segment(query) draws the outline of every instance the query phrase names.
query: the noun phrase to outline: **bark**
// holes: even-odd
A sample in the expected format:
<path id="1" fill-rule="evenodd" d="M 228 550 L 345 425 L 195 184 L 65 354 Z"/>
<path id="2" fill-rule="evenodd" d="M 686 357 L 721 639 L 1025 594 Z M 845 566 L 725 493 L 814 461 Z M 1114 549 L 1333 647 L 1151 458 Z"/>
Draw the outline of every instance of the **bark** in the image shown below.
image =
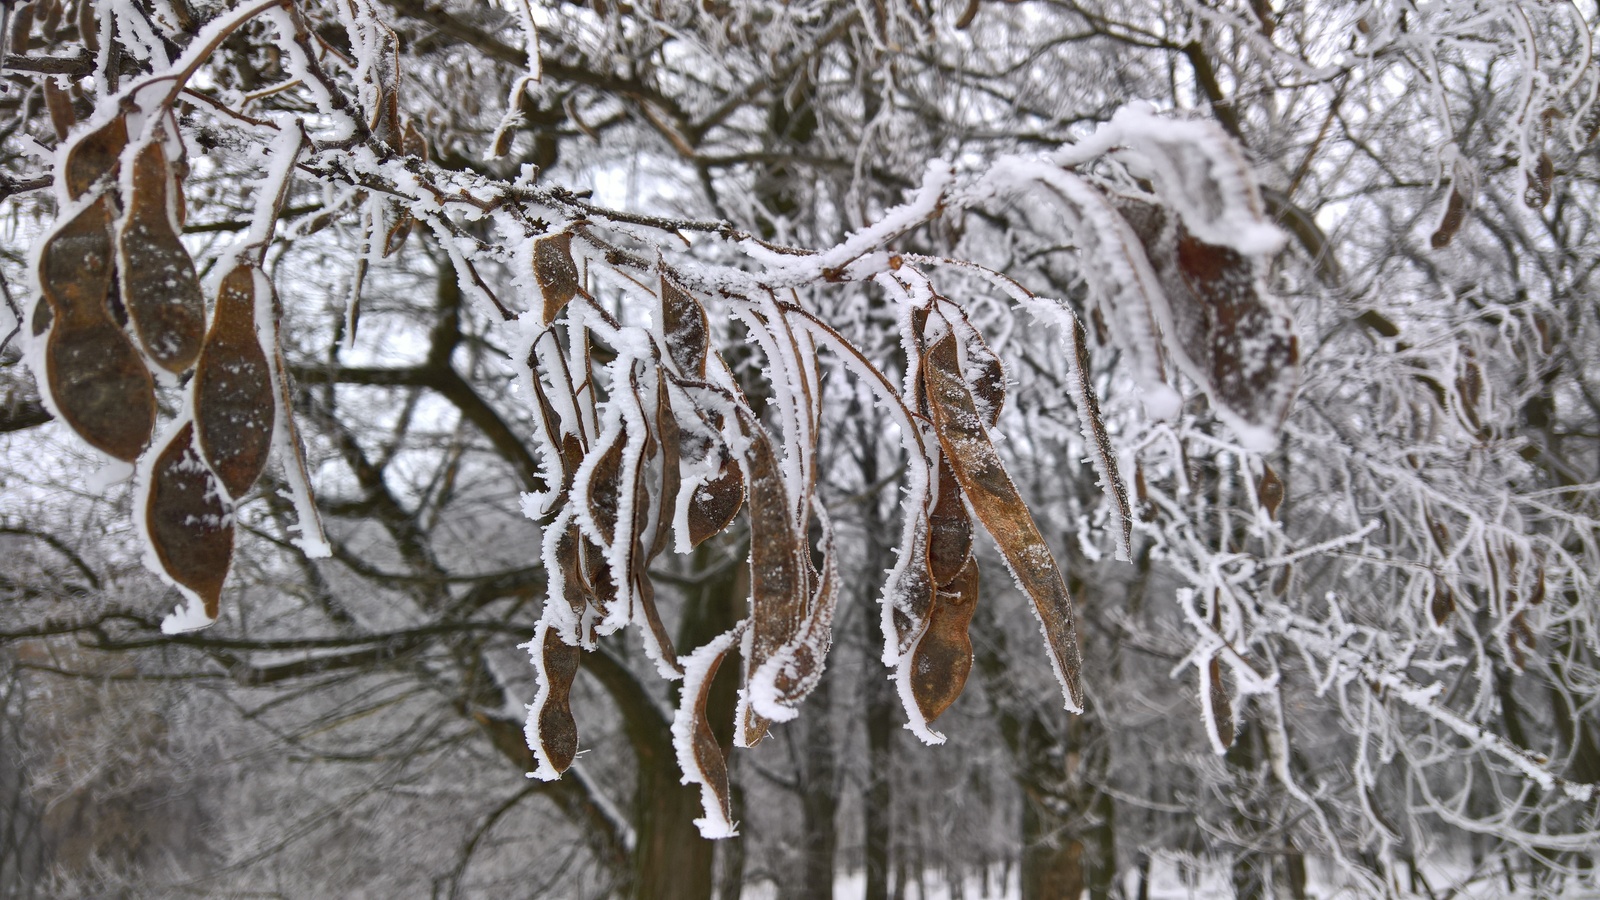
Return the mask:
<path id="1" fill-rule="evenodd" d="M 833 900 L 834 866 L 837 843 L 837 833 L 834 820 L 837 810 L 837 762 L 830 713 L 832 696 L 831 680 L 825 676 L 806 703 L 804 782 L 802 786 L 802 864 L 800 881 L 793 896 L 798 900 Z"/>

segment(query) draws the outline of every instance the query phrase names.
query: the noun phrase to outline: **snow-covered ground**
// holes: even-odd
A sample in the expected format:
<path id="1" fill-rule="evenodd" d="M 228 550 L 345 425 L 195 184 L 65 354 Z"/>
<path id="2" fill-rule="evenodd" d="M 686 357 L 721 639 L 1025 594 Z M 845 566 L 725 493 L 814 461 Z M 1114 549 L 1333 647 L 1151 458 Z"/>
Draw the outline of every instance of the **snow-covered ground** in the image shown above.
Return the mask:
<path id="1" fill-rule="evenodd" d="M 1472 872 L 1466 860 L 1441 860 L 1424 867 L 1434 896 L 1467 900 L 1545 900 L 1549 895 L 1537 894 L 1519 878 L 1519 890 L 1509 891 L 1502 870 Z M 903 894 L 904 900 L 1021 900 L 1021 891 L 1018 866 L 995 866 L 985 879 L 980 873 L 969 874 L 958 888 L 942 872 L 930 871 L 920 880 L 909 881 Z M 1165 857 L 1152 860 L 1148 900 L 1209 900 L 1233 896 L 1226 869 L 1220 866 L 1201 868 L 1182 864 L 1175 858 Z M 1306 897 L 1318 900 L 1367 900 L 1368 889 L 1342 886 L 1335 881 L 1330 866 L 1317 860 L 1308 860 Z M 835 900 L 857 900 L 865 895 L 865 872 L 849 872 L 840 874 L 833 887 Z M 1562 900 L 1600 900 L 1600 882 L 1586 885 L 1570 885 L 1558 896 Z M 747 886 L 742 895 L 749 900 L 778 900 L 778 886 L 769 881 Z M 1138 896 L 1138 873 L 1128 870 L 1123 885 L 1126 897 Z"/>

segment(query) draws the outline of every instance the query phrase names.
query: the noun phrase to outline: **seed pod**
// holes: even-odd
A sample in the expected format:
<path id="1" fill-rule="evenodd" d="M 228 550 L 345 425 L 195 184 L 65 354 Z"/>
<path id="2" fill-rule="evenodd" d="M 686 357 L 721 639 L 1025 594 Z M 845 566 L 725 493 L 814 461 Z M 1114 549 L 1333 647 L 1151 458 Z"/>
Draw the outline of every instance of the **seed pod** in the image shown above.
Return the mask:
<path id="1" fill-rule="evenodd" d="M 1069 711 L 1082 711 L 1081 656 L 1076 634 L 1075 612 L 1064 579 L 1041 533 L 1007 473 L 978 416 L 971 395 L 960 370 L 954 337 L 948 332 L 931 343 L 923 359 L 922 377 L 933 423 L 943 453 L 949 459 L 973 512 L 997 544 L 1020 586 L 1034 604 Z"/>
<path id="2" fill-rule="evenodd" d="M 1431 238 L 1431 244 L 1434 249 L 1441 249 L 1449 245 L 1463 224 L 1465 216 L 1465 198 L 1456 187 L 1452 185 L 1445 210 L 1438 226 Z"/>
<path id="3" fill-rule="evenodd" d="M 191 591 L 202 600 L 207 618 L 217 618 L 222 587 L 231 562 L 234 536 L 233 507 L 219 489 L 218 480 L 202 460 L 195 445 L 195 431 L 192 423 L 185 423 L 163 449 L 153 465 L 145 511 L 147 534 L 163 568 L 173 581 Z"/>
<path id="4" fill-rule="evenodd" d="M 743 474 L 733 459 L 724 459 L 717 477 L 699 486 L 691 498 L 687 516 L 690 533 L 690 546 L 697 546 L 710 537 L 721 532 L 729 525 L 743 504 L 745 493 Z"/>
<path id="5" fill-rule="evenodd" d="M 174 188 L 172 174 L 160 141 L 153 141 L 140 149 L 133 163 L 132 190 L 127 212 L 117 236 L 123 305 L 147 356 L 175 375 L 193 366 L 205 335 L 205 303 L 192 259 L 180 239 L 170 213 L 169 198 Z"/>
<path id="6" fill-rule="evenodd" d="M 705 312 L 699 301 L 663 272 L 660 283 L 661 325 L 668 353 L 684 377 L 704 380 L 709 348 L 709 331 Z"/>
<path id="7" fill-rule="evenodd" d="M 745 660 L 745 682 L 750 685 L 754 673 L 797 633 L 802 621 L 809 592 L 807 548 L 790 515 L 790 498 L 770 439 L 758 423 L 751 422 L 751 444 L 747 456 L 750 484 L 750 522 L 751 634 L 750 651 Z M 765 736 L 769 721 L 747 706 L 740 738 L 740 746 L 753 746 Z"/>
<path id="8" fill-rule="evenodd" d="M 928 625 L 916 647 L 910 669 L 912 694 L 925 721 L 932 722 L 952 705 L 962 692 L 974 662 L 969 630 L 979 596 L 979 572 L 976 559 L 969 556 L 959 573 L 937 593 L 928 618 Z"/>
<path id="9" fill-rule="evenodd" d="M 549 326 L 574 297 L 588 294 L 582 289 L 579 272 L 571 252 L 571 232 L 562 232 L 537 239 L 533 246 L 533 271 L 542 295 L 542 324 Z"/>
<path id="10" fill-rule="evenodd" d="M 1278 509 L 1285 498 L 1285 486 L 1277 474 L 1270 466 L 1263 464 L 1263 475 L 1258 485 L 1258 500 L 1271 518 L 1276 518 Z"/>
<path id="11" fill-rule="evenodd" d="M 224 276 L 218 291 L 212 323 L 197 364 L 194 385 L 194 410 L 199 447 L 230 498 L 241 498 L 257 480 L 267 461 L 277 411 L 270 371 L 256 326 L 257 294 L 260 290 L 272 291 L 270 283 L 253 264 L 240 262 Z"/>
<path id="12" fill-rule="evenodd" d="M 972 531 L 970 517 L 962 501 L 960 487 L 948 460 L 941 458 L 939 466 L 939 494 L 937 502 L 929 517 L 928 567 L 934 585 L 941 589 L 962 573 L 971 557 L 972 545 Z"/>
<path id="13" fill-rule="evenodd" d="M 68 194 L 73 199 L 82 198 L 102 176 L 115 175 L 121 153 L 129 140 L 125 118 L 118 116 L 94 131 L 88 133 L 74 143 L 67 153 L 64 168 Z"/>
<path id="14" fill-rule="evenodd" d="M 1434 592 L 1430 607 L 1430 613 L 1435 625 L 1442 628 L 1456 608 L 1453 592 L 1447 583 L 1442 579 L 1436 579 Z"/>
<path id="15" fill-rule="evenodd" d="M 70 91 L 58 86 L 55 79 L 47 79 L 43 82 L 47 109 L 58 141 L 66 142 L 72 127 L 77 121 Z"/>
<path id="16" fill-rule="evenodd" d="M 41 254 L 39 280 L 51 317 L 45 351 L 48 390 L 63 419 L 89 444 L 115 458 L 130 462 L 137 458 L 149 441 L 155 422 L 155 402 L 152 378 L 131 341 L 112 317 L 107 300 L 113 286 L 109 199 L 101 197 L 49 237 Z"/>
<path id="17" fill-rule="evenodd" d="M 531 709 L 527 731 L 530 746 L 537 749 L 557 775 L 570 767 L 578 749 L 578 729 L 570 705 L 570 691 L 580 663 L 580 649 L 563 642 L 555 628 L 541 627 L 543 633 L 536 652 L 535 662 L 540 684 L 540 690 Z"/>
<path id="18" fill-rule="evenodd" d="M 589 477 L 587 495 L 588 510 L 603 542 L 608 546 L 614 545 L 618 538 L 616 531 L 618 523 L 622 486 L 621 479 L 627 436 L 625 431 L 620 431 L 613 439 L 600 456 Z"/>

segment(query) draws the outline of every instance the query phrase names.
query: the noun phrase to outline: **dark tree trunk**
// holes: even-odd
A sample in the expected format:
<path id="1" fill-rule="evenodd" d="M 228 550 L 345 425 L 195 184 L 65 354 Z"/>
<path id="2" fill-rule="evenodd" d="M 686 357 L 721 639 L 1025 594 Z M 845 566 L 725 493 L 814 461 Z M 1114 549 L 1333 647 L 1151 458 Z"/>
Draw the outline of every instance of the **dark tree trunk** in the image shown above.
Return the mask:
<path id="1" fill-rule="evenodd" d="M 1024 799 L 1022 815 L 1022 836 L 1024 843 L 1021 874 L 1021 891 L 1023 900 L 1055 900 L 1080 897 L 1085 887 L 1083 860 L 1084 849 L 1083 842 L 1069 836 L 1068 824 L 1046 806 L 1043 798 L 1032 792 L 1027 792 Z"/>
<path id="2" fill-rule="evenodd" d="M 824 677 L 806 703 L 807 722 L 804 735 L 804 782 L 802 788 L 802 854 L 801 877 L 792 896 L 797 900 L 833 900 L 834 866 L 837 842 L 835 819 L 837 808 L 837 765 L 833 732 L 830 720 L 831 702 L 831 679 Z"/>

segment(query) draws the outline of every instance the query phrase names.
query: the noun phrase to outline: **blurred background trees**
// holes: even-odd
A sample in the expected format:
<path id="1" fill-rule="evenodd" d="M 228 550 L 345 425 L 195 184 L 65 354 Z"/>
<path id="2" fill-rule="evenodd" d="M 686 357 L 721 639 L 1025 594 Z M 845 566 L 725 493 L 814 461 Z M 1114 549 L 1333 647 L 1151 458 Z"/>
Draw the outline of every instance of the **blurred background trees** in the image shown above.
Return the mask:
<path id="1" fill-rule="evenodd" d="M 175 105 L 187 149 L 185 245 L 208 280 L 256 222 L 268 123 L 300 121 L 315 142 L 291 181 L 265 261 L 282 303 L 281 340 L 331 558 L 307 559 L 287 471 L 275 464 L 242 500 L 222 619 L 205 632 L 161 634 L 178 594 L 143 568 L 131 487 L 96 475 L 105 462 L 51 414 L 27 365 L 38 243 L 61 211 L 59 149 L 115 94 L 254 5 L 199 0 L 36 0 L 6 4 L 0 273 L 11 318 L 0 373 L 0 896 L 422 894 L 444 896 L 827 897 L 847 872 L 876 900 L 972 878 L 1034 898 L 1134 896 L 1184 877 L 1244 897 L 1300 897 L 1340 884 L 1363 896 L 1431 896 L 1471 882 L 1539 895 L 1594 882 L 1600 742 L 1595 713 L 1600 430 L 1595 291 L 1596 92 L 1591 5 L 964 2 L 500 3 L 385 0 L 295 3 L 305 53 L 326 62 L 329 84 L 311 82 L 270 14 L 248 20 L 218 44 Z M 828 364 L 816 467 L 844 584 L 827 673 L 797 720 L 728 757 L 738 838 L 701 840 L 699 789 L 682 785 L 670 729 L 677 700 L 630 631 L 602 639 L 572 688 L 583 753 L 561 781 L 536 782 L 522 721 L 539 688 L 524 651 L 547 598 L 539 523 L 524 516 L 519 495 L 548 488 L 517 342 L 485 294 L 520 310 L 537 306 L 490 219 L 444 221 L 345 161 L 381 144 L 409 155 L 419 181 L 448 185 L 453 172 L 585 209 L 629 252 L 762 272 L 753 242 L 825 250 L 886 216 L 937 162 L 975 180 L 1009 154 L 1032 158 L 1078 143 L 1138 99 L 1179 121 L 1212 122 L 1248 156 L 1266 212 L 1290 237 L 1264 277 L 1295 322 L 1298 396 L 1270 451 L 1241 438 L 1192 371 L 1165 373 L 1183 399 L 1176 416 L 1156 416 L 1138 367 L 1147 354 L 1106 274 L 1118 252 L 1146 259 L 1167 295 L 1181 292 L 1149 185 L 1113 153 L 1080 171 L 1116 202 L 1138 243 L 1094 243 L 1083 211 L 1050 193 L 960 201 L 895 236 L 884 250 L 976 262 L 1070 308 L 1091 332 L 1092 380 L 1134 515 L 1130 561 L 1115 559 L 1121 526 L 1089 456 L 1063 333 L 974 269 L 939 268 L 938 282 L 1001 357 L 1011 384 L 996 443 L 1077 600 L 1087 713 L 1065 714 L 1031 615 L 986 539 L 968 690 L 938 722 L 950 743 L 930 749 L 913 740 L 880 657 L 882 576 L 899 558 L 906 456 L 857 375 Z M 732 628 L 751 591 L 743 520 L 689 554 L 660 556 L 651 574 L 681 654 Z M 900 386 L 908 302 L 874 280 L 796 284 L 792 301 L 829 323 Z M 729 298 L 705 295 L 712 335 L 753 410 L 777 418 L 768 361 Z M 711 686 L 708 718 L 727 751 L 740 673 L 728 664 Z M 1208 352 L 1248 362 L 1261 353 L 1222 333 Z M 651 314 L 596 287 L 597 298 L 626 323 Z M 675 234 L 644 216 L 726 226 Z M 162 386 L 160 415 L 177 414 L 178 388 Z M 368 126 L 335 135 L 341 113 Z"/>

